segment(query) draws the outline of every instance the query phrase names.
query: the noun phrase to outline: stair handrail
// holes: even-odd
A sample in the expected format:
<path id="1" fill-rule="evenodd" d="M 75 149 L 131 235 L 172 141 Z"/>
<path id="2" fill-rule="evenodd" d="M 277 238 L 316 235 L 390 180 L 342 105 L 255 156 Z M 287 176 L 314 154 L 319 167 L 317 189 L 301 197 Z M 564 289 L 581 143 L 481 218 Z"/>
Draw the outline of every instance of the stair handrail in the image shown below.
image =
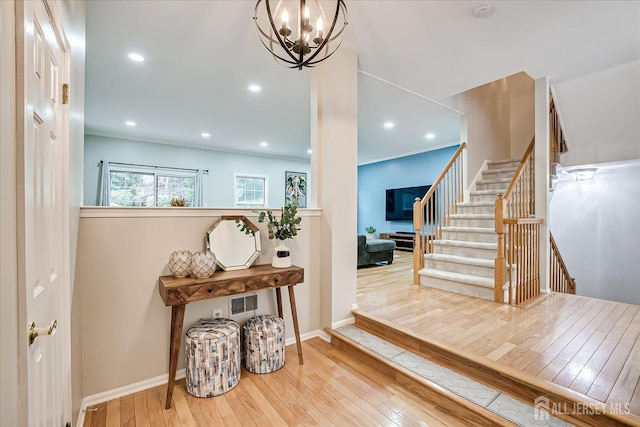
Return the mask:
<path id="1" fill-rule="evenodd" d="M 457 204 L 463 201 L 464 193 L 464 173 L 462 162 L 462 154 L 466 148 L 466 142 L 462 142 L 447 164 L 434 182 L 425 196 L 421 199 L 416 197 L 413 206 L 413 220 L 415 233 L 414 246 L 414 268 L 413 274 L 414 284 L 419 284 L 419 272 L 424 266 L 424 253 L 433 253 L 433 241 L 442 237 L 442 227 L 448 224 L 450 215 L 456 211 Z M 425 209 L 430 213 L 427 218 L 424 218 Z"/>
<path id="2" fill-rule="evenodd" d="M 494 265 L 495 269 L 494 278 L 494 302 L 520 303 L 539 294 L 540 273 L 539 268 L 539 239 L 534 236 L 539 236 L 542 219 L 535 218 L 535 135 L 523 156 L 506 191 L 498 194 L 495 203 L 495 231 L 497 235 L 497 254 Z"/>
<path id="3" fill-rule="evenodd" d="M 571 277 L 554 238 L 551 232 L 549 233 L 550 239 L 550 286 L 552 291 L 572 294 L 576 294 L 576 285 L 575 278 Z"/>
<path id="4" fill-rule="evenodd" d="M 521 183 L 521 177 L 526 172 L 534 172 L 531 170 L 527 171 L 527 167 L 533 170 L 533 157 L 535 145 L 535 137 L 533 137 L 519 164 L 509 185 L 503 196 L 506 202 L 509 202 L 512 195 L 519 183 Z M 516 217 L 527 217 L 535 213 L 535 206 L 529 206 L 529 212 L 526 213 L 522 212 L 509 212 L 509 214 L 515 213 L 520 215 Z M 533 194 L 529 193 L 530 203 L 535 200 L 533 196 L 535 195 L 535 190 L 533 189 Z"/>
<path id="5" fill-rule="evenodd" d="M 549 125 L 550 147 L 550 158 L 549 160 L 551 164 L 555 163 L 559 160 L 556 158 L 557 154 L 568 151 L 565 134 L 560 117 L 557 110 L 552 92 L 550 93 L 549 116 Z"/>

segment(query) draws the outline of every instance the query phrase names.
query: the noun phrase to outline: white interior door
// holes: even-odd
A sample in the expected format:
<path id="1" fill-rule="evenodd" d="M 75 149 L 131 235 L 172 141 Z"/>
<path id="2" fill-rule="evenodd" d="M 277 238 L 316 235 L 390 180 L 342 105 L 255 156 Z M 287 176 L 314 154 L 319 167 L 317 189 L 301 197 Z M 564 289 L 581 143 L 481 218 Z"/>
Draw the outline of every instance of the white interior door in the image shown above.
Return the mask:
<path id="1" fill-rule="evenodd" d="M 29 336 L 21 357 L 26 358 L 27 375 L 20 380 L 26 382 L 28 399 L 27 416 L 29 426 L 64 426 L 70 418 L 70 352 L 69 297 L 70 289 L 68 269 L 69 262 L 67 205 L 68 111 L 62 100 L 62 85 L 67 82 L 67 55 L 64 34 L 54 21 L 56 3 L 39 0 L 16 2 L 17 43 L 18 49 L 18 94 L 17 98 L 18 138 L 18 260 L 19 282 L 24 300 L 20 307 L 23 312 L 19 317 L 27 320 L 32 329 L 25 325 L 24 333 Z"/>

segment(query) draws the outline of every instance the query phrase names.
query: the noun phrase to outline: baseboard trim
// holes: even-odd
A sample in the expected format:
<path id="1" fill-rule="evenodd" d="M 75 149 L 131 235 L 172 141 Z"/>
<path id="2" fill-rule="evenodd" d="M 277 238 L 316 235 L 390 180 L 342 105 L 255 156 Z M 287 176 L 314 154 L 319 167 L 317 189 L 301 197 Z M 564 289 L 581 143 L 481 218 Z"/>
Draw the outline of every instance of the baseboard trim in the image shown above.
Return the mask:
<path id="1" fill-rule="evenodd" d="M 313 338 L 320 337 L 320 330 L 314 330 L 316 331 L 311 331 L 301 335 L 300 338 L 301 341 L 305 341 Z M 296 343 L 295 336 L 294 337 L 290 337 L 286 339 L 285 340 L 285 344 L 286 346 L 293 345 Z"/>
<path id="2" fill-rule="evenodd" d="M 334 329 L 336 329 L 345 326 L 355 323 L 355 318 L 352 316 L 351 316 L 346 319 L 337 322 L 333 322 L 331 328 Z"/>
<path id="3" fill-rule="evenodd" d="M 168 383 L 169 376 L 168 373 L 127 385 L 103 392 L 84 397 L 82 401 L 78 418 L 77 426 L 81 426 L 84 424 L 85 412 L 88 407 L 96 405 L 131 394 L 158 386 L 164 384 Z M 184 378 L 186 374 L 186 370 L 184 368 L 176 371 L 176 379 L 180 379 Z"/>
<path id="4" fill-rule="evenodd" d="M 320 331 L 319 338 L 323 339 L 325 342 L 330 343 L 332 342 L 331 334 L 323 330 L 324 331 Z"/>
<path id="5" fill-rule="evenodd" d="M 76 425 L 80 427 L 84 425 L 85 414 L 88 407 L 96 405 L 131 394 L 149 389 L 167 383 L 169 378 L 169 374 L 163 374 L 158 376 L 117 388 L 103 392 L 87 396 L 82 399 Z M 315 330 L 301 335 L 300 338 L 303 341 L 318 337 L 326 341 L 328 340 L 324 335 L 329 335 L 319 330 Z M 176 371 L 176 379 L 180 379 L 185 378 L 186 374 L 185 368 Z M 290 337 L 285 340 L 285 346 L 296 344 L 295 337 Z M 352 317 L 351 324 L 355 320 Z"/>

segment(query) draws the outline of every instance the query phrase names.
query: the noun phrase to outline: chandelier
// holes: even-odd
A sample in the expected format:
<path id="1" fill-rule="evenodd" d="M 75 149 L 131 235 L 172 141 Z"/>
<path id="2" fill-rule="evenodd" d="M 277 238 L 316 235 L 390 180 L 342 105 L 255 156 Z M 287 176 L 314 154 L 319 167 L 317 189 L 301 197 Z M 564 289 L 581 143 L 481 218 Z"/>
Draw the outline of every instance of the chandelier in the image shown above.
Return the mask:
<path id="1" fill-rule="evenodd" d="M 256 24 L 261 41 L 277 61 L 290 68 L 312 67 L 331 56 L 341 44 L 347 23 L 347 10 L 343 0 L 258 0 L 256 4 L 253 18 Z M 331 11 L 335 8 L 335 12 L 327 18 L 323 4 L 332 6 Z M 294 21 L 289 20 L 293 12 Z M 281 18 L 277 24 L 275 17 Z M 315 27 L 310 23 L 315 23 Z"/>

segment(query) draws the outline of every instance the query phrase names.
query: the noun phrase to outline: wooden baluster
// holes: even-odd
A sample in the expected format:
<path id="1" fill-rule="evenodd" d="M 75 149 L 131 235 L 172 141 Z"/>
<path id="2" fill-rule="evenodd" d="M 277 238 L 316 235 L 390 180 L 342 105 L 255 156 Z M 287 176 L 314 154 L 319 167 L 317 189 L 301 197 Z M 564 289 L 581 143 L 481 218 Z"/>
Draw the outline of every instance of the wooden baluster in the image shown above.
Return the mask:
<path id="1" fill-rule="evenodd" d="M 536 289 L 536 295 L 540 294 L 541 277 L 540 272 L 540 224 L 536 224 L 536 241 L 535 239 L 536 245 L 536 269 L 537 273 L 538 281 Z"/>
<path id="2" fill-rule="evenodd" d="M 424 253 L 422 249 L 422 243 L 421 232 L 424 223 L 422 217 L 423 205 L 420 198 L 416 197 L 413 207 L 413 223 L 415 232 L 414 247 L 414 261 L 413 284 L 419 284 L 419 270 L 423 268 L 424 258 Z"/>
<path id="3" fill-rule="evenodd" d="M 535 295 L 535 286 L 534 286 L 536 278 L 535 263 L 535 255 L 534 251 L 536 247 L 534 241 L 534 228 L 532 224 L 526 226 L 527 230 L 528 250 L 528 261 L 527 259 L 529 274 L 529 299 Z"/>

